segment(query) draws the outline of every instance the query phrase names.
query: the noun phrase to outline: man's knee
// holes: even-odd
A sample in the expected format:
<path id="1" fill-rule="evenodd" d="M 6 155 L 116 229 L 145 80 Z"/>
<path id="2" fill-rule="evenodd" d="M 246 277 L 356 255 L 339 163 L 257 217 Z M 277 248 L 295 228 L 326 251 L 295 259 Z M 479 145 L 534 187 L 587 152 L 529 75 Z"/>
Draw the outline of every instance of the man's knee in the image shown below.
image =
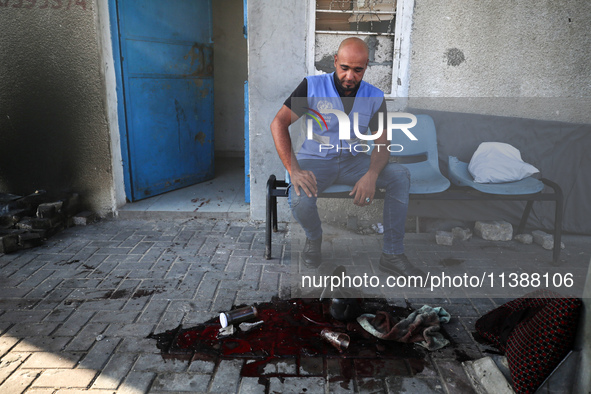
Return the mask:
<path id="1" fill-rule="evenodd" d="M 302 191 L 300 191 L 300 195 L 298 196 L 293 189 L 293 187 L 289 187 L 289 204 L 292 211 L 298 211 L 307 210 L 311 208 L 315 209 L 316 205 L 316 197 L 309 197 Z"/>

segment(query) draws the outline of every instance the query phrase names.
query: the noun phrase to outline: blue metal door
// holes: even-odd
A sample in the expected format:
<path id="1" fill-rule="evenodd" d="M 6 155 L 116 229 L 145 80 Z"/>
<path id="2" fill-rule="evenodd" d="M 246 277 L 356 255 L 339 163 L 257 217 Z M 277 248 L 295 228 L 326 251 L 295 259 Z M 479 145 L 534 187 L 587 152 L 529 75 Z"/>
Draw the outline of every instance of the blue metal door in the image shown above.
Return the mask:
<path id="1" fill-rule="evenodd" d="M 134 201 L 211 179 L 214 175 L 213 116 L 213 58 L 211 0 L 117 0 L 117 6 L 126 120 L 129 176 L 132 195 L 127 197 Z"/>

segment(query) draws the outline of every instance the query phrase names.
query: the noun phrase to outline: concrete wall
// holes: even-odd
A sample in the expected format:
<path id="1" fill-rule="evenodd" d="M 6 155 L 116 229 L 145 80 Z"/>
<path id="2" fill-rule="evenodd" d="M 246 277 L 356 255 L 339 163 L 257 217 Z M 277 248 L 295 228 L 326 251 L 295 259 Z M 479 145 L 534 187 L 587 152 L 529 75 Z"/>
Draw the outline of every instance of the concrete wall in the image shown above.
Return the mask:
<path id="1" fill-rule="evenodd" d="M 537 101 L 529 103 L 522 100 L 517 109 L 511 101 L 495 101 L 494 105 L 490 102 L 479 100 L 475 102 L 442 100 L 435 103 L 439 109 L 577 122 L 591 122 L 588 109 L 591 96 L 591 10 L 591 2 L 586 0 L 538 1 L 490 0 L 466 2 L 462 0 L 416 0 L 413 18 L 409 97 L 543 97 L 583 98 L 587 100 Z M 577 111 L 570 109 L 575 104 Z"/>
<path id="2" fill-rule="evenodd" d="M 0 22 L 3 32 L 0 38 L 2 53 L 0 57 L 0 191 L 21 194 L 31 193 L 36 189 L 46 189 L 51 195 L 66 192 L 78 192 L 88 208 L 105 213 L 112 209 L 112 183 L 110 141 L 105 112 L 105 91 L 101 76 L 97 26 L 96 8 L 93 1 L 24 1 L 8 0 L 0 3 Z"/>
<path id="3" fill-rule="evenodd" d="M 486 0 L 471 2 L 459 0 L 416 0 L 412 20 L 409 96 L 416 98 L 428 97 L 423 107 L 416 99 L 413 106 L 432 109 L 585 123 L 591 122 L 591 52 L 591 2 L 584 0 L 517 2 L 513 0 Z M 249 2 L 249 56 L 251 155 L 251 214 L 253 219 L 264 219 L 264 184 L 269 173 L 283 174 L 283 169 L 275 152 L 269 129 L 269 124 L 282 102 L 305 74 L 304 44 L 307 38 L 307 1 L 278 2 L 257 0 Z"/>
<path id="4" fill-rule="evenodd" d="M 217 0 L 212 2 L 213 20 L 214 62 L 214 100 L 215 150 L 217 156 L 243 156 L 245 144 L 244 137 L 244 82 L 247 78 L 247 43 L 243 33 L 243 0 Z"/>
<path id="5" fill-rule="evenodd" d="M 249 121 L 250 137 L 251 215 L 253 219 L 264 219 L 265 208 L 266 184 L 268 176 L 273 172 L 283 178 L 284 170 L 275 149 L 270 130 L 270 124 L 286 98 L 306 74 L 306 62 L 307 2 L 300 0 L 248 0 L 248 37 L 249 65 L 248 69 L 249 87 Z"/>

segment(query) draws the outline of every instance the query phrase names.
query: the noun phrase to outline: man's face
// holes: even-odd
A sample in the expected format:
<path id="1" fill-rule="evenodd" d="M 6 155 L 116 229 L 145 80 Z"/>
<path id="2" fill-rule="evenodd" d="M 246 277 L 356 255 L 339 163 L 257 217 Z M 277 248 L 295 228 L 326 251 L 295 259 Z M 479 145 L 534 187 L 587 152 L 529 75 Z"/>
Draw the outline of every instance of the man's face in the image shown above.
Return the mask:
<path id="1" fill-rule="evenodd" d="M 362 80 L 368 64 L 368 60 L 367 53 L 359 47 L 353 46 L 349 46 L 341 49 L 337 55 L 335 55 L 334 60 L 335 69 L 337 77 L 342 87 L 347 93 L 357 88 Z"/>

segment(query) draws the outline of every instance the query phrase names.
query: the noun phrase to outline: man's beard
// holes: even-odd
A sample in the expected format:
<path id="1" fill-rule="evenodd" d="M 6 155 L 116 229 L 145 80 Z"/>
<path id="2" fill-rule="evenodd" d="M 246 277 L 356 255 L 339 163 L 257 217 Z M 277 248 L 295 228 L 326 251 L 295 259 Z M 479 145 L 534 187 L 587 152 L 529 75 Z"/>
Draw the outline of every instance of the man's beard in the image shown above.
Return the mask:
<path id="1" fill-rule="evenodd" d="M 359 83 L 353 83 L 353 86 L 351 87 L 346 87 L 344 83 L 344 80 L 340 79 L 339 78 L 339 82 L 343 91 L 348 92 L 350 92 L 356 90 L 359 85 Z"/>

